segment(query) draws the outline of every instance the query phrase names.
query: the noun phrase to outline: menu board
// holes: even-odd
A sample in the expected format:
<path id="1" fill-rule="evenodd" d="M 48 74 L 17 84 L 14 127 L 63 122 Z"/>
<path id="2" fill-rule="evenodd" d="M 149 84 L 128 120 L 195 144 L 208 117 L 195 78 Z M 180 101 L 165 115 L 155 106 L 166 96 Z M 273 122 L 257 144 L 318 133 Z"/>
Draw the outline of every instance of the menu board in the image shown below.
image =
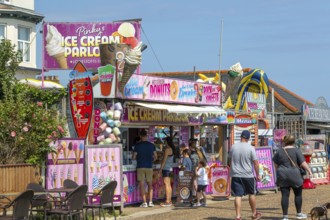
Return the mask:
<path id="1" fill-rule="evenodd" d="M 98 193 L 105 185 L 111 181 L 117 181 L 117 186 L 115 190 L 114 199 L 115 204 L 122 204 L 122 146 L 119 144 L 112 144 L 110 145 L 88 145 L 87 148 L 86 163 L 87 183 L 89 192 Z"/>
<path id="2" fill-rule="evenodd" d="M 219 166 L 221 167 L 216 167 L 212 169 L 212 175 L 211 179 L 212 185 L 212 195 L 216 197 L 226 197 L 230 195 L 230 185 L 229 168 L 225 166 Z"/>
<path id="3" fill-rule="evenodd" d="M 272 149 L 271 147 L 259 147 L 257 148 L 256 149 L 256 153 L 259 163 L 259 174 L 261 177 L 261 181 L 258 182 L 257 185 L 258 190 L 276 188 L 276 176 L 274 167 L 272 159 L 273 158 Z"/>
<path id="4" fill-rule="evenodd" d="M 194 176 L 193 172 L 187 171 L 179 171 L 178 179 L 177 198 L 177 202 L 178 204 L 189 203 L 192 196 L 192 184 L 193 176 Z"/>
<path id="5" fill-rule="evenodd" d="M 49 147 L 53 149 L 52 150 L 47 157 L 46 185 L 46 189 L 49 189 L 63 187 L 63 183 L 65 179 L 70 179 L 74 181 L 79 185 L 84 184 L 84 161 L 85 139 L 80 139 L 64 138 L 50 143 Z"/>

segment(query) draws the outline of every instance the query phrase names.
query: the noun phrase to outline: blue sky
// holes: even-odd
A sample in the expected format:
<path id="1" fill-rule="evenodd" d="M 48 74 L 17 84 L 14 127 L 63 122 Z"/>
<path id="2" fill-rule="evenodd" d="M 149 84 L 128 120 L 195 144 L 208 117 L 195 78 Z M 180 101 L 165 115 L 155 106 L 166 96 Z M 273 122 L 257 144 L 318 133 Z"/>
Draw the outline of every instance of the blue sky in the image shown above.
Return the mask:
<path id="1" fill-rule="evenodd" d="M 221 22 L 223 18 L 222 54 L 221 69 L 227 69 L 236 62 L 240 62 L 243 67 L 260 68 L 266 72 L 269 78 L 291 90 L 298 95 L 314 103 L 319 96 L 324 96 L 330 106 L 330 94 L 328 90 L 330 82 L 329 70 L 330 58 L 330 1 L 324 0 L 313 1 L 301 0 L 235 0 L 205 0 L 201 1 L 183 0 L 137 0 L 118 1 L 106 0 L 80 1 L 76 0 L 59 0 L 53 1 L 35 0 L 35 11 L 44 15 L 47 22 L 107 22 L 137 18 L 142 18 L 142 41 L 149 45 L 148 49 L 143 52 L 143 59 L 141 67 L 142 72 L 156 72 L 191 71 L 195 67 L 197 71 L 219 69 L 219 57 Z M 37 53 L 41 58 L 41 33 L 37 39 Z M 151 49 L 152 47 L 160 62 L 161 67 Z M 57 74 L 66 74 L 60 71 L 53 71 Z M 151 43 L 151 47 L 147 41 L 147 37 Z M 38 64 L 41 69 L 41 59 Z"/>

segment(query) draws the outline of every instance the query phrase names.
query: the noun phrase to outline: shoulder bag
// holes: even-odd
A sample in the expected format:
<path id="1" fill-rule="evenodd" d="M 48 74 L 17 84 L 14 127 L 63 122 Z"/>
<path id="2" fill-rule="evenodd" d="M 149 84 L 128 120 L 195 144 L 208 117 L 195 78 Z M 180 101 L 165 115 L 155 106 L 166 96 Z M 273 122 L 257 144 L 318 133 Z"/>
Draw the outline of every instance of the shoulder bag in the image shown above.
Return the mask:
<path id="1" fill-rule="evenodd" d="M 299 171 L 302 176 L 306 175 L 306 173 L 305 169 L 302 168 L 297 166 L 295 162 L 294 164 L 294 162 L 289 155 L 285 149 L 284 150 L 285 152 L 290 161 L 291 161 L 292 165 L 298 169 L 299 169 Z"/>

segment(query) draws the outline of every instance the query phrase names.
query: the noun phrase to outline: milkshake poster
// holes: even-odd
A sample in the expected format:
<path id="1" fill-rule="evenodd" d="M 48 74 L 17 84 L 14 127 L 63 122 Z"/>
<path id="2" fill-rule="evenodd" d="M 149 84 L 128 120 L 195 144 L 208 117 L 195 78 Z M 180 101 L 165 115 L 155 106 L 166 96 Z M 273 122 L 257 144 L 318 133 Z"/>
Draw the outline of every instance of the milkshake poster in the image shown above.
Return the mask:
<path id="1" fill-rule="evenodd" d="M 221 89 L 219 85 L 215 85 L 181 80 L 148 76 L 147 75 L 133 74 L 128 81 L 125 86 L 123 90 L 123 96 L 128 99 L 150 101 L 174 103 L 202 105 L 212 105 L 218 106 L 221 100 Z"/>
<path id="2" fill-rule="evenodd" d="M 87 69 L 96 69 L 101 66 L 100 51 L 100 45 L 105 44 L 124 44 L 129 45 L 133 50 L 138 44 L 141 37 L 141 28 L 140 19 L 135 20 L 104 23 L 100 22 L 96 23 L 88 23 L 80 22 L 76 23 L 62 22 L 64 23 L 48 22 L 44 23 L 43 30 L 43 44 L 44 48 L 43 53 L 44 64 L 43 68 L 47 70 L 56 69 L 72 69 L 78 61 L 81 61 Z"/>
<path id="3" fill-rule="evenodd" d="M 122 149 L 120 144 L 112 144 L 110 145 L 87 145 L 86 168 L 87 177 L 88 191 L 91 192 L 98 193 L 105 185 L 111 181 L 117 181 L 118 184 L 115 190 L 114 199 L 115 203 L 122 203 Z"/>
<path id="4" fill-rule="evenodd" d="M 47 160 L 46 183 L 46 187 L 47 189 L 63 187 L 63 181 L 66 179 L 70 179 L 80 184 L 84 184 L 84 159 L 85 139 L 80 139 L 64 138 L 50 143 L 50 147 L 53 151 L 48 154 Z"/>

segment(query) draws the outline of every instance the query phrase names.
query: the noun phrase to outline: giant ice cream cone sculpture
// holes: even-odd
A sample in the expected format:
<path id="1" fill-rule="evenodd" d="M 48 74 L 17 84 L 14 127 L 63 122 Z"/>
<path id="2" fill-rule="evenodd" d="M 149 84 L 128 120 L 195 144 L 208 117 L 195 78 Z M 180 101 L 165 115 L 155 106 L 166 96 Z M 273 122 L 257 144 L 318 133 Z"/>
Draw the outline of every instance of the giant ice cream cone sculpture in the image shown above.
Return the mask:
<path id="1" fill-rule="evenodd" d="M 58 64 L 60 69 L 68 69 L 67 60 L 67 59 L 65 56 L 65 50 L 63 46 L 62 48 L 61 42 L 62 36 L 55 26 L 47 24 L 47 32 L 46 39 L 47 45 L 46 43 L 46 48 L 48 55 L 54 58 Z"/>
<path id="2" fill-rule="evenodd" d="M 141 42 L 133 49 L 128 50 L 125 57 L 125 63 L 122 78 L 119 86 L 119 90 L 124 96 L 124 88 L 126 84 L 139 65 L 140 65 L 142 57 L 141 46 L 142 48 L 142 42 Z"/>

